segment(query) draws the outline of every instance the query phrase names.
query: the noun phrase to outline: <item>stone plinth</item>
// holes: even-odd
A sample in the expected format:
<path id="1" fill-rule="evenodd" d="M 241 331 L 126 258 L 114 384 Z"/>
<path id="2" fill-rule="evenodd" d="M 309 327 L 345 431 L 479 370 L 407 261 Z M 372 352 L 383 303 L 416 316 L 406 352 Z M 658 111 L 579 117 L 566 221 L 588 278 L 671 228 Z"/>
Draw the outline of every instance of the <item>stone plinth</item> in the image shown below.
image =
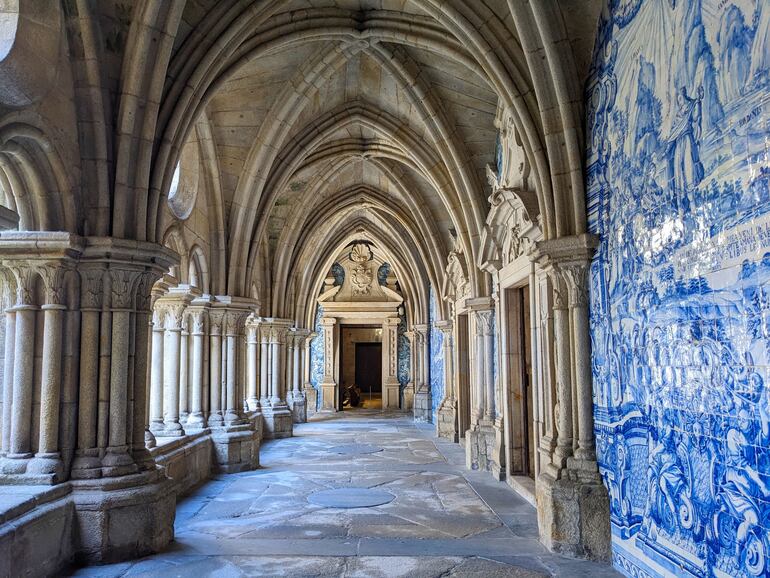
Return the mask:
<path id="1" fill-rule="evenodd" d="M 173 538 L 173 525 L 175 516 L 176 496 L 169 479 L 162 474 L 162 469 L 145 473 L 97 480 L 85 480 L 74 482 L 73 500 L 75 504 L 75 538 L 76 561 L 92 563 L 106 563 L 135 558 L 158 552 L 165 548 Z"/>
<path id="2" fill-rule="evenodd" d="M 608 492 L 597 476 L 593 481 L 587 482 L 565 477 L 557 479 L 548 473 L 541 473 L 537 478 L 536 492 L 539 534 L 541 542 L 552 551 L 571 556 L 606 561 L 610 559 L 610 528 L 606 522 L 609 517 L 609 501 Z M 563 475 L 574 474 L 563 469 Z"/>
<path id="3" fill-rule="evenodd" d="M 466 466 L 472 470 L 489 471 L 497 480 L 503 480 L 505 475 L 502 455 L 502 429 L 493 423 L 482 420 L 468 431 L 466 437 Z"/>
<path id="4" fill-rule="evenodd" d="M 333 382 L 326 382 L 321 384 L 321 388 L 322 398 L 320 412 L 337 412 L 337 384 Z"/>
<path id="5" fill-rule="evenodd" d="M 317 411 L 318 392 L 310 383 L 306 383 L 304 391 L 304 395 L 306 404 L 306 418 L 316 413 Z"/>
<path id="6" fill-rule="evenodd" d="M 263 408 L 262 412 L 264 425 L 264 439 L 291 437 L 293 434 L 293 414 L 286 405 L 274 407 L 268 406 Z"/>
<path id="7" fill-rule="evenodd" d="M 438 437 L 447 439 L 453 442 L 458 442 L 459 438 L 457 427 L 457 419 L 456 400 L 445 399 L 439 408 L 437 413 L 436 428 Z"/>
<path id="8" fill-rule="evenodd" d="M 307 422 L 307 401 L 303 392 L 298 395 L 296 393 L 289 395 L 288 405 L 292 414 L 293 423 L 298 424 Z"/>
<path id="9" fill-rule="evenodd" d="M 227 473 L 233 473 L 251 470 L 259 467 L 260 434 L 248 424 L 212 431 L 211 438 L 213 443 L 216 460 L 215 468 L 220 472 Z"/>
<path id="10" fill-rule="evenodd" d="M 430 389 L 427 387 L 423 387 L 414 394 L 414 419 L 417 421 L 422 421 L 427 422 L 431 421 L 431 416 L 432 410 Z"/>
<path id="11" fill-rule="evenodd" d="M 396 383 L 383 384 L 383 408 L 394 409 L 398 409 L 400 406 L 400 385 L 397 381 Z"/>

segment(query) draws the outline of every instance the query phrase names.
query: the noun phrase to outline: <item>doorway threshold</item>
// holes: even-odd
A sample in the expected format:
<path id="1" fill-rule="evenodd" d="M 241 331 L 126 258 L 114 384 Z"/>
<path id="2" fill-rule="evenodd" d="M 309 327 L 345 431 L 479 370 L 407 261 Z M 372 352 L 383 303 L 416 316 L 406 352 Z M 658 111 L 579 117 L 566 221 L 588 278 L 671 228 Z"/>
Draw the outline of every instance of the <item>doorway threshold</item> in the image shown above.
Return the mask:
<path id="1" fill-rule="evenodd" d="M 508 483 L 517 493 L 534 507 L 536 507 L 535 482 L 533 479 L 527 476 L 518 475 L 514 475 L 507 478 Z"/>

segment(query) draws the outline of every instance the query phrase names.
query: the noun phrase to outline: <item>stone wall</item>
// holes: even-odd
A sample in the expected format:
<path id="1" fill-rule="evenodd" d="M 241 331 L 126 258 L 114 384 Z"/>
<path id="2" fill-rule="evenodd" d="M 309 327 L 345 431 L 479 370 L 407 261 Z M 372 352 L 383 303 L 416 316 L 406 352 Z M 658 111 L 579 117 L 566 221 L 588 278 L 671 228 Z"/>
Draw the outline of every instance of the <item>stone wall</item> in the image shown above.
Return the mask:
<path id="1" fill-rule="evenodd" d="M 770 166 L 767 159 L 770 64 L 770 4 L 760 1 L 693 0 L 678 2 L 644 1 L 616 3 L 601 23 L 588 90 L 588 197 L 590 229 L 602 238 L 591 271 L 591 305 L 597 450 L 601 469 L 610 493 L 615 567 L 631 576 L 666 575 L 710 576 L 756 576 L 770 573 L 770 507 L 767 501 L 770 476 L 770 399 L 768 392 L 770 349 Z"/>

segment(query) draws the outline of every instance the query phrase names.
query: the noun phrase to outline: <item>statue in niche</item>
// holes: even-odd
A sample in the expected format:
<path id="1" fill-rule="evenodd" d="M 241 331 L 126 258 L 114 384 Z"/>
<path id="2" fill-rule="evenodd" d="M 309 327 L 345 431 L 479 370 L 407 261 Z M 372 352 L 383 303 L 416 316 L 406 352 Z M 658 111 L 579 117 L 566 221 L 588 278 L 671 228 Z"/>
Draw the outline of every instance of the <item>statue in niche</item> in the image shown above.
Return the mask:
<path id="1" fill-rule="evenodd" d="M 452 251 L 449 255 L 446 271 L 452 297 L 455 299 L 462 297 L 467 293 L 467 286 L 468 284 L 460 254 L 456 251 Z"/>
<path id="2" fill-rule="evenodd" d="M 353 294 L 357 296 L 364 295 L 369 295 L 371 291 L 371 287 L 374 277 L 371 267 L 366 264 L 372 257 L 371 251 L 367 245 L 360 243 L 353 246 L 350 255 L 350 260 L 356 264 L 352 267 L 351 281 L 353 288 Z"/>

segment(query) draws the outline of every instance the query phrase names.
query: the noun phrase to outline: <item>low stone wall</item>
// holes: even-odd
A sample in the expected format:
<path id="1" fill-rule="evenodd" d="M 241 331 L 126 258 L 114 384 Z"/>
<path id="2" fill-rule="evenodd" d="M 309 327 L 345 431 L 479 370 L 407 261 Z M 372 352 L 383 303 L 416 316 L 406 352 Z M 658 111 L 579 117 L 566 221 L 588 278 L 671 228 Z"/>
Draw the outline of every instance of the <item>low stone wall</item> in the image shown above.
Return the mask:
<path id="1" fill-rule="evenodd" d="M 164 468 L 166 476 L 171 480 L 173 490 L 176 496 L 183 495 L 196 486 L 211 477 L 214 467 L 214 446 L 210 435 L 206 433 L 201 433 L 176 439 L 168 443 L 162 444 L 153 448 L 151 452 L 157 464 Z"/>
<path id="2" fill-rule="evenodd" d="M 70 562 L 74 553 L 73 529 L 74 525 L 74 504 L 70 498 L 71 488 L 67 485 L 53 487 L 35 486 L 10 486 L 0 487 L 0 576 L 46 576 L 55 574 L 58 570 Z"/>

